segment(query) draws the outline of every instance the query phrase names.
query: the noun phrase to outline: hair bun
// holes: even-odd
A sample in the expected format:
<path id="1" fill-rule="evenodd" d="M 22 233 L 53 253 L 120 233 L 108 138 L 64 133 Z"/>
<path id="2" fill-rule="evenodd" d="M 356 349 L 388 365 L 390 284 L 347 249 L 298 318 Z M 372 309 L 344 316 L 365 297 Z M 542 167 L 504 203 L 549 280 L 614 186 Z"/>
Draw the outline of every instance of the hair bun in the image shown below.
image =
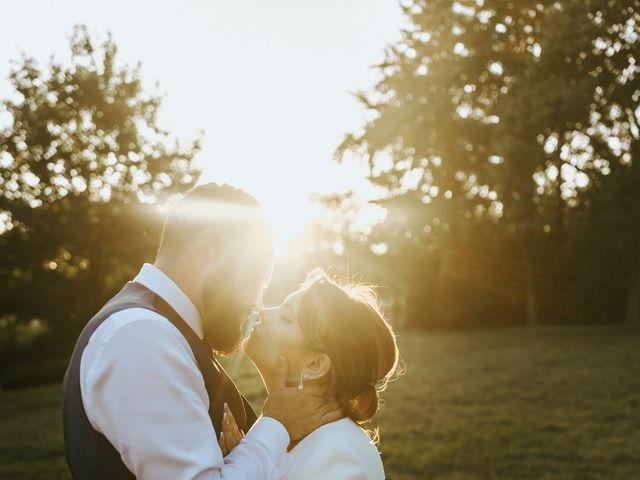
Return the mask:
<path id="1" fill-rule="evenodd" d="M 372 418 L 378 410 L 379 404 L 379 397 L 378 392 L 374 385 L 369 384 L 354 397 L 350 398 L 345 406 L 347 415 L 353 420 L 357 422 L 364 422 Z"/>

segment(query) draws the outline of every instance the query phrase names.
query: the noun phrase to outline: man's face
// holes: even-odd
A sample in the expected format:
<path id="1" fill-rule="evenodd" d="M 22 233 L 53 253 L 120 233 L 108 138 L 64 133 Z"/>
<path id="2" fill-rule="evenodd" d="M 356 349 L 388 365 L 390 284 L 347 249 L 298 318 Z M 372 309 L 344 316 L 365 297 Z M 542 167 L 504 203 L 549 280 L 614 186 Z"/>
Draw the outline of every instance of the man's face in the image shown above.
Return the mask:
<path id="1" fill-rule="evenodd" d="M 242 339 L 245 323 L 252 313 L 262 307 L 262 292 L 270 276 L 271 270 L 271 265 L 259 265 L 244 258 L 238 259 L 224 258 L 217 262 L 214 267 L 210 268 L 205 276 L 202 288 L 203 308 L 201 313 L 204 331 L 210 345 L 219 354 L 230 354 L 237 350 Z"/>

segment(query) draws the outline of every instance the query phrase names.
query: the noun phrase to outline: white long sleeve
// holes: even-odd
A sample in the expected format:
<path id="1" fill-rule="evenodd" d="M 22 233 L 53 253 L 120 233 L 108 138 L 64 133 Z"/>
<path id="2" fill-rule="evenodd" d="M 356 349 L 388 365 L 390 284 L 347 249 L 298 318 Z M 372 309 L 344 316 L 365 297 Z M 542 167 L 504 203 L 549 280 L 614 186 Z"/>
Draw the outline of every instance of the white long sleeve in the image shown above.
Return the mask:
<path id="1" fill-rule="evenodd" d="M 289 472 L 285 475 L 281 477 L 282 480 L 287 479 L 324 480 L 322 479 L 341 480 L 370 480 L 378 477 L 373 477 L 368 474 L 369 470 L 363 463 L 363 459 L 359 457 L 358 452 L 349 446 L 339 449 L 326 444 L 322 447 L 316 449 L 310 454 L 304 457 L 305 464 L 297 469 L 293 472 Z"/>
<path id="2" fill-rule="evenodd" d="M 165 318 L 148 310 L 137 308 L 124 310 L 109 317 L 93 334 L 81 360 L 81 391 L 84 408 L 93 427 L 107 438 L 121 455 L 125 465 L 141 480 L 222 479 L 228 480 L 253 479 L 270 479 L 279 458 L 285 453 L 289 438 L 285 428 L 274 419 L 261 417 L 228 458 L 223 459 L 208 413 L 209 401 L 202 376 L 187 342 L 177 329 Z"/>
<path id="3" fill-rule="evenodd" d="M 385 476 L 382 462 L 378 450 L 366 433 L 356 424 L 348 419 L 343 419 L 322 426 L 303 439 L 290 453 L 283 456 L 278 463 L 274 475 L 274 479 L 281 480 L 323 480 L 327 479 L 336 480 L 384 480 Z"/>

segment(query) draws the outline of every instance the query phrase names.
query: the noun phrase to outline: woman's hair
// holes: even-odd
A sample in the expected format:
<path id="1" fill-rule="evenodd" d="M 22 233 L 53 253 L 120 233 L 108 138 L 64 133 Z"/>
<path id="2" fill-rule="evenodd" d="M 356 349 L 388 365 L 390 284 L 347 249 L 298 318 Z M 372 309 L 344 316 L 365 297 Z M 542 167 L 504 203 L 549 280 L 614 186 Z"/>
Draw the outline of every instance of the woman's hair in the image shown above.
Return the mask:
<path id="1" fill-rule="evenodd" d="M 298 315 L 299 324 L 304 338 L 310 348 L 328 355 L 331 360 L 330 381 L 335 391 L 339 403 L 347 416 L 357 423 L 362 424 L 372 418 L 380 406 L 379 394 L 383 391 L 396 372 L 399 360 L 399 354 L 394 333 L 380 310 L 375 293 L 369 286 L 350 283 L 339 283 L 328 276 L 324 271 L 317 269 L 310 273 L 301 287 L 304 291 Z"/>

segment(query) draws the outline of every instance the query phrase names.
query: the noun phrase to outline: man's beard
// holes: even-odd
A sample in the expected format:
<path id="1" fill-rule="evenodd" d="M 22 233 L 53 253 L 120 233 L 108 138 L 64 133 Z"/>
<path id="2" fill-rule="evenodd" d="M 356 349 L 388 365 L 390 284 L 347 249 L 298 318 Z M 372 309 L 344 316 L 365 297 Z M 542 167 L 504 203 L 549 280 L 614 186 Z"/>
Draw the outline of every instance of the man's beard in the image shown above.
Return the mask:
<path id="1" fill-rule="evenodd" d="M 223 282 L 206 282 L 203 292 L 203 304 L 202 321 L 206 340 L 212 349 L 219 355 L 228 355 L 238 350 L 243 336 L 243 325 L 249 317 L 251 311 L 246 302 L 241 302 L 228 286 L 222 290 L 216 290 Z"/>

